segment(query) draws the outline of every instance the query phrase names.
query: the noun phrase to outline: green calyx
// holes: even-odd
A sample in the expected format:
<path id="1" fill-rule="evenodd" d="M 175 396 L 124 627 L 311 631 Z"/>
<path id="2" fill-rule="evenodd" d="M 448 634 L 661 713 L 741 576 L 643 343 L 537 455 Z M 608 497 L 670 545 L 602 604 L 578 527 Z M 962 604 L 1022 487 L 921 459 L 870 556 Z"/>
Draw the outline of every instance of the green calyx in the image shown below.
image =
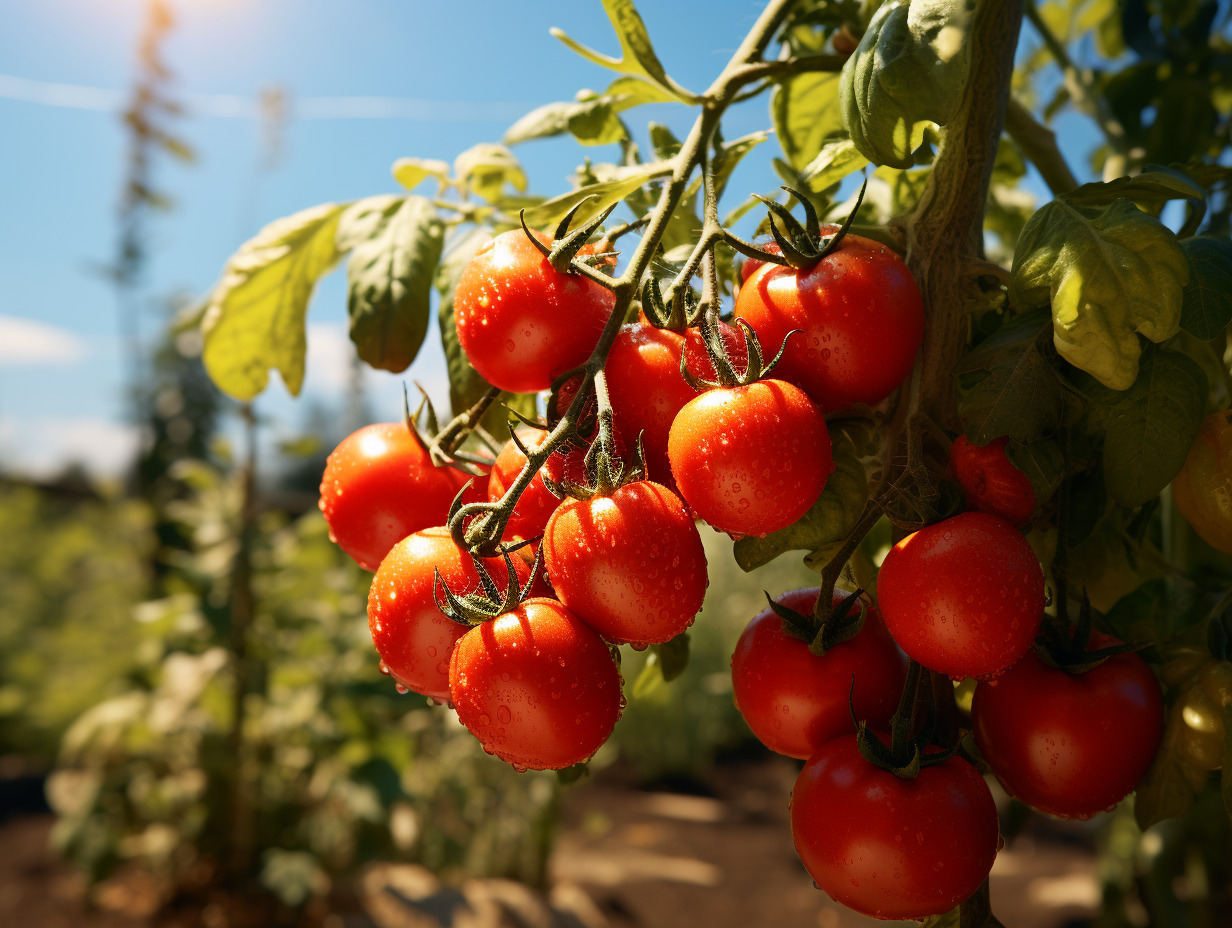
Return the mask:
<path id="1" fill-rule="evenodd" d="M 834 646 L 850 640 L 860 633 L 863 628 L 867 614 L 867 604 L 863 597 L 863 589 L 858 589 L 843 598 L 837 606 L 827 610 L 820 609 L 823 601 L 820 595 L 812 616 L 807 616 L 773 600 L 767 592 L 763 591 L 771 609 L 782 620 L 784 633 L 808 644 L 810 652 L 820 657 Z"/>
<path id="2" fill-rule="evenodd" d="M 946 750 L 926 753 L 925 748 L 932 743 L 937 727 L 937 710 L 931 695 L 931 688 L 926 688 L 927 698 L 925 720 L 917 733 L 912 734 L 916 705 L 916 697 L 923 669 L 917 661 L 909 660 L 907 677 L 898 707 L 890 723 L 890 740 L 888 744 L 869 729 L 866 721 L 857 719 L 854 707 L 853 697 L 849 695 L 849 705 L 853 722 L 856 726 L 857 746 L 862 757 L 868 762 L 901 778 L 908 779 L 916 777 L 922 769 L 944 763 L 954 756 L 958 748 L 957 744 Z M 854 694 L 855 678 L 853 674 L 850 693 Z"/>
<path id="3" fill-rule="evenodd" d="M 574 261 L 581 249 L 619 204 L 612 204 L 583 226 L 571 232 L 567 229 L 581 207 L 591 196 L 581 200 L 562 218 L 555 231 L 552 245 L 548 246 L 535 235 L 527 225 L 524 216 L 525 210 L 518 211 L 520 222 L 528 238 L 558 273 L 585 273 Z M 592 261 L 606 263 L 608 259 L 616 257 L 614 252 L 587 256 Z"/>
<path id="4" fill-rule="evenodd" d="M 804 192 L 785 186 L 781 188 L 801 203 L 805 214 L 805 222 L 802 226 L 786 206 L 768 198 L 756 195 L 769 209 L 771 233 L 783 256 L 777 263 L 785 262 L 794 268 L 801 269 L 812 268 L 834 250 L 846 235 L 862 203 L 867 184 L 866 178 L 858 194 L 856 204 L 837 231 L 828 235 L 821 235 L 819 218 L 813 205 Z"/>
<path id="5" fill-rule="evenodd" d="M 459 596 L 449 589 L 437 568 L 434 572 L 433 596 L 441 612 L 454 621 L 467 626 L 474 626 L 511 611 L 527 598 L 541 567 L 542 548 L 538 551 L 528 579 L 524 586 L 520 586 L 516 570 L 510 554 L 531 542 L 524 542 L 500 549 L 507 568 L 507 582 L 503 592 L 495 582 L 480 557 L 472 552 L 470 556 L 483 591 Z"/>
<path id="6" fill-rule="evenodd" d="M 1046 624 L 1043 633 L 1036 639 L 1034 650 L 1043 662 L 1049 666 L 1073 675 L 1079 675 L 1099 666 L 1115 655 L 1139 650 L 1149 645 L 1137 645 L 1122 643 L 1094 649 L 1089 647 L 1094 613 L 1085 589 L 1077 622 L 1073 628 L 1062 628 L 1055 624 Z"/>
<path id="7" fill-rule="evenodd" d="M 781 360 L 792 335 L 800 334 L 801 330 L 796 329 L 788 332 L 774 357 L 769 362 L 765 361 L 759 339 L 753 329 L 744 319 L 738 318 L 734 321 L 744 336 L 747 351 L 748 365 L 744 371 L 738 373 L 731 362 L 721 336 L 717 316 L 711 313 L 703 313 L 699 326 L 706 351 L 717 376 L 713 380 L 693 373 L 687 367 L 687 353 L 681 353 L 680 370 L 682 378 L 695 390 L 700 392 L 719 387 L 746 386 L 766 377 Z"/>

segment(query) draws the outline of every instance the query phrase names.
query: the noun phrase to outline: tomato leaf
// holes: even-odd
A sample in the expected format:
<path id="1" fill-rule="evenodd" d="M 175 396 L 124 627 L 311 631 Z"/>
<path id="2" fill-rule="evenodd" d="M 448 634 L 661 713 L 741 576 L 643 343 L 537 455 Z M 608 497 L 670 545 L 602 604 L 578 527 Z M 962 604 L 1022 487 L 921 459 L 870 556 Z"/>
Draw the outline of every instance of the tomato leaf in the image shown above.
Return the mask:
<path id="1" fill-rule="evenodd" d="M 868 159 L 857 149 L 854 142 L 849 139 L 841 139 L 828 142 L 821 147 L 816 155 L 801 171 L 801 175 L 809 184 L 812 189 L 819 192 L 837 183 L 850 174 L 868 165 Z"/>
<path id="2" fill-rule="evenodd" d="M 1064 475 L 1065 465 L 1064 455 L 1059 444 L 1051 438 L 1042 438 L 1028 443 L 1009 441 L 1006 445 L 1006 455 L 1009 461 L 1028 478 L 1031 484 L 1037 507 L 1051 498 L 1059 487 Z"/>
<path id="3" fill-rule="evenodd" d="M 360 358 L 374 368 L 398 373 L 407 368 L 417 355 L 427 331 L 433 278 L 443 245 L 444 226 L 431 202 L 420 196 L 407 196 L 375 237 L 356 245 L 348 263 L 348 311 L 350 319 L 350 337 L 357 347 Z"/>
<path id="4" fill-rule="evenodd" d="M 659 664 L 664 682 L 671 682 L 681 676 L 688 667 L 690 655 L 690 639 L 687 631 L 679 634 L 667 642 L 655 645 Z"/>
<path id="5" fill-rule="evenodd" d="M 449 181 L 449 175 L 450 167 L 448 163 L 440 160 L 404 157 L 397 160 L 392 167 L 392 173 L 396 181 L 408 191 L 412 190 L 427 177 L 435 177 L 442 189 Z"/>
<path id="6" fill-rule="evenodd" d="M 1128 390 L 1119 393 L 1093 385 L 1088 389 L 1092 400 L 1106 407 L 1103 417 L 1105 437 L 1102 459 L 1105 486 L 1110 497 L 1125 506 L 1137 506 L 1158 495 L 1180 469 L 1200 426 L 1208 387 L 1205 376 L 1198 364 L 1181 352 L 1155 348 L 1143 355 L 1138 376 Z"/>
<path id="7" fill-rule="evenodd" d="M 843 124 L 861 154 L 875 164 L 906 168 L 914 164 L 912 154 L 921 143 L 927 122 L 945 125 L 954 114 L 963 94 L 970 63 L 970 44 L 966 37 L 974 5 L 970 0 L 914 0 L 910 3 L 888 3 L 879 7 L 855 51 L 844 65 L 838 90 Z"/>
<path id="8" fill-rule="evenodd" d="M 619 118 L 611 98 L 604 96 L 579 101 L 551 103 L 535 109 L 518 120 L 505 134 L 502 140 L 505 145 L 514 145 L 528 140 L 557 136 L 569 131 L 582 145 L 600 145 L 618 142 L 627 136 L 624 125 Z"/>
<path id="9" fill-rule="evenodd" d="M 533 227 L 545 228 L 558 221 L 576 205 L 582 203 L 573 224 L 577 228 L 614 203 L 618 202 L 651 179 L 671 172 L 671 166 L 669 162 L 658 161 L 649 163 L 623 166 L 595 165 L 591 167 L 599 181 L 585 185 L 526 210 L 526 222 Z"/>
<path id="10" fill-rule="evenodd" d="M 1056 348 L 1066 361 L 1091 374 L 1111 389 L 1127 390 L 1136 378 L 1141 350 L 1138 333 L 1158 343 L 1171 337 L 1179 328 L 1183 288 L 1190 277 L 1185 254 L 1170 229 L 1122 198 L 1101 212 L 1080 210 L 1062 200 L 1051 201 L 1034 214 L 1021 233 L 1012 268 L 1012 291 L 1019 302 L 1033 307 L 1051 304 Z"/>
<path id="11" fill-rule="evenodd" d="M 339 218 L 348 205 L 330 203 L 311 208 L 269 224 L 228 259 L 221 278 L 209 298 L 202 320 L 204 365 L 212 380 L 224 392 L 241 401 L 249 401 L 265 390 L 271 368 L 278 370 L 291 395 L 297 395 L 302 385 L 306 350 L 306 310 L 317 280 L 334 267 L 342 254 L 335 240 Z"/>
<path id="12" fill-rule="evenodd" d="M 837 135 L 843 135 L 842 120 L 837 92 L 839 77 L 837 73 L 813 72 L 792 76 L 776 86 L 771 97 L 771 113 L 776 134 L 787 160 L 795 170 L 802 173 L 818 154 L 826 141 Z"/>
<path id="13" fill-rule="evenodd" d="M 1210 341 L 1221 335 L 1232 319 L 1232 240 L 1225 237 L 1200 236 L 1183 240 L 1181 246 L 1189 262 L 1191 279 L 1183 291 L 1180 326 L 1190 334 L 1204 341 Z"/>
<path id="14" fill-rule="evenodd" d="M 1170 200 L 1185 199 L 1198 213 L 1199 221 L 1205 210 L 1205 190 L 1184 173 L 1167 167 L 1153 166 L 1148 170 L 1134 176 L 1123 176 L 1109 181 L 1084 184 L 1063 196 L 1064 201 L 1077 208 L 1104 208 L 1123 198 L 1157 209 Z"/>
<path id="15" fill-rule="evenodd" d="M 832 429 L 832 454 L 836 470 L 829 476 L 821 496 L 796 523 L 762 537 L 747 536 L 738 540 L 733 549 L 736 560 L 743 571 L 752 571 L 789 550 L 818 551 L 842 542 L 855 525 L 866 503 L 868 491 L 865 469 L 853 438 L 844 429 Z"/>
<path id="16" fill-rule="evenodd" d="M 955 369 L 959 382 L 959 410 L 968 440 L 982 446 L 1005 434 L 1015 442 L 1028 443 L 1042 437 L 1060 424 L 1063 398 L 1061 382 L 1038 347 L 1037 339 L 1047 322 L 1047 312 L 1035 311 L 1014 317 L 958 362 Z"/>
<path id="17" fill-rule="evenodd" d="M 648 103 L 665 103 L 680 102 L 676 95 L 659 84 L 633 76 L 624 76 L 615 79 L 607 88 L 605 96 L 612 98 L 614 108 L 619 112 Z"/>
<path id="18" fill-rule="evenodd" d="M 471 191 L 488 202 L 495 202 L 501 199 L 506 183 L 511 184 L 520 194 L 527 190 L 527 179 L 518 160 L 506 146 L 492 143 L 479 143 L 456 157 L 454 164 L 454 172 L 458 183 L 464 191 Z"/>
<path id="19" fill-rule="evenodd" d="M 350 251 L 357 246 L 378 236 L 401 206 L 405 197 L 394 194 L 367 197 L 354 202 L 344 210 L 339 218 L 334 242 L 340 254 Z"/>

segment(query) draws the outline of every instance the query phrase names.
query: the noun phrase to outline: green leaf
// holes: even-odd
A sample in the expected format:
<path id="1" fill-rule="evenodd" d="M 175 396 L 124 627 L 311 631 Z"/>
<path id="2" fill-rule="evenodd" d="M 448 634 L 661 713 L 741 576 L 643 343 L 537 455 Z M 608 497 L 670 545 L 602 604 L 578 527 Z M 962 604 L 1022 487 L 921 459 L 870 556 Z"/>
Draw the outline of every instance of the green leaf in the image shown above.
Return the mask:
<path id="1" fill-rule="evenodd" d="M 659 85 L 681 102 L 691 102 L 692 96 L 668 77 L 654 50 L 644 23 L 631 0 L 603 0 L 603 5 L 620 42 L 622 56 L 618 59 L 599 53 L 579 43 L 557 28 L 551 28 L 550 33 L 573 51 L 595 64 L 611 70 L 645 77 Z"/>
<path id="2" fill-rule="evenodd" d="M 736 560 L 743 571 L 750 571 L 767 563 L 790 549 L 814 551 L 843 541 L 859 519 L 868 497 L 867 477 L 856 443 L 845 430 L 833 428 L 831 438 L 835 470 L 829 477 L 821 495 L 811 508 L 794 524 L 763 537 L 748 536 L 737 540 L 733 549 Z"/>
<path id="3" fill-rule="evenodd" d="M 758 145 L 767 140 L 768 132 L 758 131 L 731 141 L 722 143 L 715 152 L 712 161 L 716 196 L 721 198 L 732 173 L 743 158 Z"/>
<path id="4" fill-rule="evenodd" d="M 821 150 L 824 143 L 835 136 L 844 134 L 837 90 L 839 79 L 838 73 L 812 72 L 791 77 L 775 87 L 771 100 L 771 113 L 777 137 L 788 162 L 799 172 L 803 172 Z"/>
<path id="5" fill-rule="evenodd" d="M 1042 438 L 1028 443 L 1012 441 L 1006 443 L 1006 455 L 1011 464 L 1023 473 L 1031 483 L 1037 506 L 1051 499 L 1059 487 L 1064 476 L 1065 466 L 1064 455 L 1059 444 L 1054 439 Z"/>
<path id="6" fill-rule="evenodd" d="M 249 401 L 265 390 L 271 368 L 278 370 L 290 393 L 297 395 L 302 385 L 306 347 L 305 315 L 316 281 L 333 267 L 341 255 L 334 238 L 339 219 L 347 204 L 330 204 L 318 206 L 272 222 L 246 243 L 228 260 L 220 281 L 211 294 L 202 322 L 204 343 L 202 359 L 209 376 L 222 391 L 241 401 Z"/>
<path id="7" fill-rule="evenodd" d="M 457 181 L 464 191 L 472 191 L 487 202 L 495 202 L 500 199 L 506 184 L 510 184 L 520 193 L 526 193 L 527 180 L 519 162 L 507 147 L 492 143 L 479 143 L 456 157 L 454 165 L 454 171 Z"/>
<path id="8" fill-rule="evenodd" d="M 955 113 L 965 87 L 970 61 L 970 44 L 966 39 L 974 5 L 972 0 L 914 0 L 910 3 L 886 3 L 877 10 L 855 52 L 842 67 L 839 92 L 843 125 L 861 153 L 875 164 L 906 168 L 913 165 L 912 153 L 921 144 L 927 122 L 944 126 Z"/>
<path id="9" fill-rule="evenodd" d="M 1118 394 L 1105 419 L 1106 434 L 1102 461 L 1107 492 L 1116 501 L 1128 507 L 1137 506 L 1158 495 L 1179 471 L 1201 424 L 1208 386 L 1205 376 L 1196 362 L 1180 352 L 1161 349 L 1144 354 L 1137 379 L 1126 392 Z"/>
<path id="10" fill-rule="evenodd" d="M 344 210 L 339 218 L 335 238 L 335 245 L 340 254 L 350 251 L 357 246 L 378 236 L 390 219 L 402 205 L 405 197 L 394 194 L 386 194 L 364 198 L 353 203 Z"/>
<path id="11" fill-rule="evenodd" d="M 851 139 L 842 139 L 828 142 L 822 146 L 817 155 L 802 169 L 801 174 L 814 191 L 820 191 L 837 183 L 850 174 L 865 167 L 869 162 L 859 151 Z"/>
<path id="12" fill-rule="evenodd" d="M 690 641 L 688 632 L 683 632 L 666 642 L 655 646 L 664 682 L 671 682 L 681 676 L 688 667 L 690 655 Z"/>
<path id="13" fill-rule="evenodd" d="M 600 145 L 618 142 L 626 137 L 625 127 L 618 117 L 611 98 L 604 96 L 579 101 L 553 103 L 537 108 L 521 118 L 506 132 L 502 142 L 506 145 L 514 145 L 528 140 L 557 136 L 569 131 L 583 145 Z"/>
<path id="14" fill-rule="evenodd" d="M 1060 380 L 1038 347 L 1037 340 L 1047 323 L 1046 311 L 1035 311 L 1014 317 L 958 362 L 955 369 L 959 382 L 959 411 L 968 440 L 982 446 L 1005 434 L 1015 442 L 1030 443 L 1052 431 L 1060 424 L 1063 394 Z"/>
<path id="15" fill-rule="evenodd" d="M 404 157 L 397 160 L 393 165 L 391 170 L 396 181 L 409 191 L 413 189 L 426 178 L 433 177 L 437 179 L 441 190 L 449 181 L 450 165 L 442 160 Z"/>
<path id="16" fill-rule="evenodd" d="M 670 173 L 671 163 L 658 161 L 649 163 L 620 166 L 592 166 L 597 175 L 603 167 L 600 182 L 585 185 L 526 210 L 526 222 L 533 227 L 545 228 L 558 221 L 578 203 L 583 203 L 572 225 L 578 227 L 653 178 Z"/>
<path id="17" fill-rule="evenodd" d="M 612 99 L 612 105 L 619 113 L 636 106 L 651 103 L 676 103 L 681 101 L 678 96 L 658 84 L 632 76 L 626 76 L 615 79 L 608 87 L 604 95 Z"/>
<path id="18" fill-rule="evenodd" d="M 1225 237 L 1201 236 L 1182 240 L 1181 245 L 1189 262 L 1190 280 L 1183 292 L 1180 326 L 1195 337 L 1205 341 L 1211 341 L 1223 333 L 1232 317 L 1232 241 Z"/>
<path id="19" fill-rule="evenodd" d="M 1182 199 L 1188 201 L 1195 207 L 1205 210 L 1206 191 L 1183 172 L 1154 165 L 1152 169 L 1131 177 L 1127 176 L 1119 177 L 1107 182 L 1087 183 L 1064 195 L 1063 199 L 1072 206 L 1080 208 L 1104 208 L 1122 198 L 1154 207 L 1156 210 L 1168 201 Z"/>
<path id="20" fill-rule="evenodd" d="M 1166 226 L 1122 198 L 1101 212 L 1080 210 L 1059 199 L 1046 204 L 1028 222 L 1019 239 L 1012 270 L 1012 291 L 1020 303 L 1033 306 L 1051 304 L 1056 348 L 1063 358 L 1113 389 L 1127 390 L 1136 378 L 1141 350 L 1138 334 L 1160 343 L 1178 331 L 1183 289 L 1189 278 L 1188 262 L 1175 236 Z"/>
<path id="21" fill-rule="evenodd" d="M 360 358 L 372 367 L 397 373 L 407 368 L 417 355 L 426 334 L 430 315 L 430 298 L 433 279 L 443 246 L 444 226 L 431 202 L 419 196 L 407 196 L 376 237 L 356 246 L 348 263 L 348 307 L 351 339 L 357 346 Z"/>

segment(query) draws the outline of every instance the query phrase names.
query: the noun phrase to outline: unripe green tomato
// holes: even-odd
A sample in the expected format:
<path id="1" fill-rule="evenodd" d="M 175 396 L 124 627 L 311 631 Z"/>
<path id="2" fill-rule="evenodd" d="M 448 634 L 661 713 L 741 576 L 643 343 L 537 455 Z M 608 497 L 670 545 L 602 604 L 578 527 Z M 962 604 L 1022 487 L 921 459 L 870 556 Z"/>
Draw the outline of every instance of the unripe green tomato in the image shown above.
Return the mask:
<path id="1" fill-rule="evenodd" d="M 1189 681 L 1196 677 L 1209 661 L 1209 654 L 1205 648 L 1186 648 L 1175 657 L 1164 664 L 1160 671 L 1161 680 L 1167 687 L 1173 687 Z"/>
<path id="2" fill-rule="evenodd" d="M 1220 709 L 1207 695 L 1199 684 L 1189 688 L 1178 703 L 1182 727 L 1180 731 L 1180 744 L 1183 755 L 1192 767 L 1205 771 L 1219 770 L 1222 766 L 1224 751 L 1224 725 Z"/>
<path id="3" fill-rule="evenodd" d="M 1199 677 L 1199 683 L 1207 697 L 1221 710 L 1226 710 L 1232 703 L 1232 663 L 1225 661 L 1211 661 L 1202 668 Z"/>

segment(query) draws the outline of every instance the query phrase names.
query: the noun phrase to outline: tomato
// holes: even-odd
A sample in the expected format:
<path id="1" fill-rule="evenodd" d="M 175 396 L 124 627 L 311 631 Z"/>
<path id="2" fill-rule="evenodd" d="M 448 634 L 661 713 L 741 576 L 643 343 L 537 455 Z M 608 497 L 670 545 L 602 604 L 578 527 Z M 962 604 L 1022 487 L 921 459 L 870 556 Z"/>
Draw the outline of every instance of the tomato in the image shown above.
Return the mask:
<path id="1" fill-rule="evenodd" d="M 1176 506 L 1203 540 L 1221 552 L 1232 554 L 1232 411 L 1223 411 L 1206 417 L 1180 471 L 1172 482 L 1173 498 Z"/>
<path id="2" fill-rule="evenodd" d="M 648 478 L 663 483 L 671 481 L 671 474 L 667 454 L 668 438 L 672 422 L 682 407 L 697 395 L 680 374 L 680 363 L 685 341 L 680 334 L 640 322 L 622 326 L 604 367 L 616 425 L 631 443 L 641 434 Z"/>
<path id="3" fill-rule="evenodd" d="M 1027 476 L 1011 463 L 1006 454 L 1007 436 L 998 437 L 984 447 L 969 443 L 964 436 L 959 436 L 953 444 L 949 464 L 951 473 L 966 494 L 968 507 L 1000 517 L 1016 525 L 1021 525 L 1030 519 L 1036 507 L 1034 490 Z"/>
<path id="4" fill-rule="evenodd" d="M 449 690 L 461 723 L 479 739 L 485 750 L 521 769 L 561 769 L 590 758 L 609 736 L 622 710 L 621 677 L 607 645 L 569 610 L 552 599 L 529 599 L 511 612 L 472 628 L 457 642 L 449 667 Z"/>
<path id="5" fill-rule="evenodd" d="M 855 734 L 832 739 L 805 764 L 793 790 L 790 807 L 793 839 L 800 858 L 817 885 L 838 902 L 868 916 L 884 919 L 919 919 L 949 911 L 972 895 L 988 876 L 996 854 L 999 836 L 996 808 L 987 784 L 972 765 L 958 757 L 921 769 L 917 777 L 905 780 L 866 761 L 857 750 Z"/>
<path id="6" fill-rule="evenodd" d="M 467 478 L 455 470 L 435 466 L 417 435 L 404 422 L 367 425 L 344 439 L 328 457 L 322 479 L 319 506 L 330 528 L 330 537 L 365 570 L 375 571 L 395 543 L 415 531 L 444 523 L 452 500 Z"/>
<path id="7" fill-rule="evenodd" d="M 1012 666 L 1035 640 L 1045 603 L 1043 571 L 1025 538 L 1004 520 L 984 513 L 964 513 L 922 529 L 902 540 L 887 554 L 877 580 L 877 594 L 883 618 L 892 636 L 907 655 L 925 666 L 954 677 L 994 678 Z"/>
<path id="8" fill-rule="evenodd" d="M 1085 819 L 1111 808 L 1134 788 L 1152 763 L 1162 735 L 1164 711 L 1159 683 L 1146 663 L 1134 653 L 1116 654 L 1086 673 L 1072 674 L 1050 667 L 1030 652 L 992 685 L 984 683 L 976 687 L 972 708 L 972 719 L 976 743 L 999 779 L 1010 793 L 1040 811 L 1066 818 Z"/>
<path id="9" fill-rule="evenodd" d="M 826 414 L 859 403 L 875 404 L 890 395 L 910 373 L 923 340 L 924 312 L 921 294 L 904 262 L 885 245 L 848 233 L 834 250 L 809 270 L 763 263 L 740 289 L 735 302 L 735 315 L 746 320 L 757 333 L 768 356 L 773 356 L 789 332 L 798 328 L 802 333 L 792 337 L 774 376 L 802 387 Z"/>
<path id="10" fill-rule="evenodd" d="M 684 353 L 686 367 L 691 374 L 702 379 L 710 381 L 716 380 L 716 372 L 707 352 L 701 331 L 697 328 L 686 329 Z M 748 369 L 748 353 L 744 333 L 738 329 L 719 321 L 718 325 L 720 337 L 726 351 L 728 359 L 737 375 L 743 375 Z M 779 347 L 775 345 L 773 351 L 766 357 L 771 359 Z"/>
<path id="11" fill-rule="evenodd" d="M 701 518 L 719 530 L 746 535 L 764 535 L 794 523 L 814 504 L 834 468 L 828 432 L 820 412 L 800 389 L 778 380 L 761 380 L 745 386 L 712 389 L 694 398 L 679 412 L 670 430 L 668 450 L 672 473 L 683 497 Z"/>
<path id="12" fill-rule="evenodd" d="M 370 587 L 367 607 L 370 633 L 384 667 L 395 681 L 416 692 L 440 700 L 449 699 L 448 664 L 455 642 L 469 629 L 441 614 L 434 597 L 434 571 L 439 570 L 442 579 L 451 591 L 460 595 L 480 589 L 480 580 L 469 555 L 456 545 L 446 527 L 432 527 L 411 535 L 398 542 L 381 563 Z M 482 560 L 497 587 L 504 591 L 508 584 L 508 571 L 503 558 L 488 558 Z M 520 585 L 529 578 L 529 568 L 520 558 L 512 559 Z"/>
<path id="13" fill-rule="evenodd" d="M 531 539 L 541 535 L 550 516 L 561 501 L 547 487 L 543 479 L 545 473 L 554 481 L 559 483 L 565 475 L 564 456 L 553 453 L 519 498 L 509 519 L 502 540 Z M 527 464 L 527 458 L 511 439 L 502 448 L 494 463 L 488 481 L 488 501 L 499 501 Z M 542 442 L 545 433 L 519 434 L 527 447 L 534 451 Z"/>
<path id="14" fill-rule="evenodd" d="M 894 712 L 905 681 L 906 661 L 884 627 L 876 608 L 870 605 L 865 613 L 865 625 L 855 637 L 830 647 L 822 657 L 812 654 L 807 643 L 784 632 L 783 621 L 769 607 L 758 614 L 741 633 L 731 661 L 734 702 L 756 737 L 770 749 L 784 755 L 806 760 L 833 738 L 854 731 L 849 704 L 849 694 L 857 717 L 879 728 L 887 726 Z M 811 614 L 820 590 L 816 588 L 792 590 L 776 597 L 776 602 L 805 615 Z M 835 588 L 832 599 L 836 607 L 850 594 Z"/>
<path id="15" fill-rule="evenodd" d="M 745 257 L 739 266 L 740 284 L 745 284 L 755 272 L 767 263 L 759 258 Z M 770 254 L 777 255 L 781 254 L 781 247 L 773 239 L 754 242 L 758 248 Z"/>
<path id="16" fill-rule="evenodd" d="M 616 489 L 610 496 L 564 501 L 550 517 L 543 541 L 546 569 L 561 602 L 606 640 L 616 643 L 663 643 L 689 628 L 702 605 L 708 580 L 706 558 L 698 530 L 678 497 L 662 485 L 640 480 Z"/>
<path id="17" fill-rule="evenodd" d="M 555 375 L 584 362 L 589 357 L 615 304 L 614 293 L 586 277 L 557 272 L 520 228 L 500 234 L 482 248 L 464 268 L 455 290 L 454 313 L 459 342 L 470 362 L 489 383 L 504 390 L 526 393 L 547 389 Z"/>

